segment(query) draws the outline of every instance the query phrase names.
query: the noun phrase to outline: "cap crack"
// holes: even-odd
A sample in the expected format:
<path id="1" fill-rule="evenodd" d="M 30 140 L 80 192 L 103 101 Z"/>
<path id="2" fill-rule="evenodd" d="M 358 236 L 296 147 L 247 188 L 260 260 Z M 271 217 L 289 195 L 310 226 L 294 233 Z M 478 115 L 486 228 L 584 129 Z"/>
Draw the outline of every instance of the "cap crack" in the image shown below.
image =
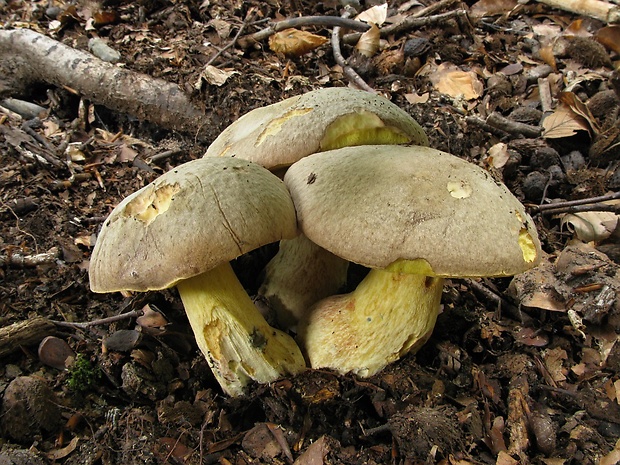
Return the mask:
<path id="1" fill-rule="evenodd" d="M 216 204 L 221 214 L 222 220 L 223 218 L 222 224 L 228 231 L 233 240 L 237 246 L 241 254 L 245 253 L 242 248 L 241 243 L 242 242 L 235 232 L 227 218 L 224 209 L 223 210 L 218 194 L 211 184 L 210 188 L 216 201 Z"/>

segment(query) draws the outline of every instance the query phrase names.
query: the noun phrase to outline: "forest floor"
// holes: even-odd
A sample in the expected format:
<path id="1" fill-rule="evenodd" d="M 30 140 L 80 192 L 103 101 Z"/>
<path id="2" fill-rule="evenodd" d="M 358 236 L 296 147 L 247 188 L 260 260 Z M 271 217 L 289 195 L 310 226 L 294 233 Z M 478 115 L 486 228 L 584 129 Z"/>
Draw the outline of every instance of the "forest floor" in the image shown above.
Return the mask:
<path id="1" fill-rule="evenodd" d="M 315 369 L 265 386 L 253 385 L 246 396 L 231 398 L 223 394 L 197 346 L 175 289 L 141 294 L 94 294 L 89 287 L 89 259 L 102 222 L 120 200 L 179 164 L 201 157 L 209 143 L 226 127 L 246 112 L 317 88 L 353 85 L 350 72 L 334 59 L 330 40 L 333 27 L 308 21 L 302 29 L 314 34 L 306 46 L 291 34 L 245 40 L 250 35 L 289 18 L 342 17 L 340 2 L 205 0 L 201 2 L 126 1 L 78 2 L 0 0 L 1 95 L 39 105 L 33 111 L 12 100 L 0 100 L 0 465 L 9 464 L 376 464 L 612 464 L 620 462 L 620 230 L 617 226 L 620 183 L 620 29 L 585 10 L 578 14 L 551 8 L 542 3 L 507 0 L 471 2 L 394 1 L 384 10 L 371 0 L 359 8 L 378 15 L 381 42 L 367 35 L 356 49 L 359 33 L 345 28 L 341 43 L 342 55 L 359 79 L 412 115 L 427 132 L 431 145 L 485 168 L 509 187 L 535 220 L 545 255 L 539 267 L 515 279 L 447 280 L 435 332 L 423 348 L 367 379 Z M 114 88 L 105 80 L 84 87 L 85 72 L 54 69 L 54 62 L 41 65 L 27 47 L 2 43 L 13 29 L 30 29 L 74 49 L 112 57 L 116 67 L 177 84 L 188 103 L 168 114 L 165 104 L 132 113 L 131 88 Z M 273 247 L 233 264 L 250 295 L 256 292 L 261 269 L 273 253 Z M 190 113 L 185 126 L 169 121 L 184 111 Z M 197 110 L 203 119 L 193 128 L 191 112 Z"/>

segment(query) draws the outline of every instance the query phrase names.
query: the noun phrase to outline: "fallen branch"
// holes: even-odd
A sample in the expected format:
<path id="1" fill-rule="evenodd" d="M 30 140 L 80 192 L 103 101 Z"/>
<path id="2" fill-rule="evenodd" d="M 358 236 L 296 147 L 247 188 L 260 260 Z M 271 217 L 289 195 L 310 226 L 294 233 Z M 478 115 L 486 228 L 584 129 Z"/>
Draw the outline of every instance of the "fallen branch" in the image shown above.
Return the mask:
<path id="1" fill-rule="evenodd" d="M 542 3 L 555 8 L 585 16 L 591 17 L 607 23 L 620 23 L 620 7 L 600 0 L 538 0 L 539 3 Z"/>
<path id="2" fill-rule="evenodd" d="M 60 254 L 58 247 L 53 247 L 50 251 L 32 255 L 23 255 L 18 253 L 14 253 L 3 256 L 0 256 L 0 266 L 9 266 L 22 268 L 25 267 L 34 267 L 46 264 L 50 264 L 55 262 L 59 258 Z"/>
<path id="3" fill-rule="evenodd" d="M 362 22 L 350 19 L 333 16 L 304 16 L 306 17 L 293 18 L 284 20 L 277 22 L 266 28 L 252 34 L 240 37 L 237 41 L 237 45 L 242 49 L 246 49 L 255 44 L 270 37 L 272 35 L 285 29 L 313 26 L 324 27 L 339 27 L 364 32 L 370 28 L 370 26 Z"/>
<path id="4" fill-rule="evenodd" d="M 527 124 L 507 119 L 495 111 L 486 118 L 486 123 L 491 126 L 499 129 L 512 135 L 522 135 L 528 138 L 536 138 L 540 136 L 542 131 L 540 127 Z"/>
<path id="5" fill-rule="evenodd" d="M 204 112 L 193 104 L 177 85 L 124 69 L 103 61 L 88 53 L 74 49 L 39 33 L 25 29 L 16 30 L 0 30 L 0 95 L 26 93 L 33 84 L 43 82 L 61 87 L 69 87 L 94 103 L 102 105 L 112 110 L 132 115 L 141 120 L 149 121 L 165 128 L 195 135 L 200 139 L 203 134 L 206 121 Z"/>
<path id="6" fill-rule="evenodd" d="M 0 359 L 16 351 L 21 347 L 36 344 L 46 337 L 56 333 L 56 326 L 48 319 L 39 317 L 22 321 L 0 328 Z"/>
<path id="7" fill-rule="evenodd" d="M 530 210 L 531 214 L 536 214 L 538 213 L 545 214 L 574 213 L 586 211 L 608 211 L 620 214 L 620 206 L 601 203 L 608 201 L 620 199 L 620 191 L 606 195 L 570 201 L 564 201 L 541 205 L 537 205 L 531 206 Z"/>
<path id="8" fill-rule="evenodd" d="M 347 63 L 341 51 L 340 42 L 340 34 L 341 28 L 337 26 L 333 28 L 331 38 L 332 52 L 335 60 L 338 65 L 341 66 L 345 75 L 354 85 L 360 89 L 365 90 L 376 95 L 377 91 L 367 84 L 359 74 L 351 67 Z M 347 19 L 351 12 L 347 10 L 343 14 L 343 19 Z"/>
<path id="9" fill-rule="evenodd" d="M 466 10 L 459 9 L 431 16 L 421 17 L 408 16 L 400 22 L 384 27 L 380 28 L 380 37 L 385 38 L 394 34 L 399 34 L 423 27 L 445 23 L 447 20 L 452 19 L 464 18 L 468 15 Z M 357 43 L 361 35 L 360 33 L 352 33 L 345 35 L 342 39 L 344 43 L 349 44 Z"/>

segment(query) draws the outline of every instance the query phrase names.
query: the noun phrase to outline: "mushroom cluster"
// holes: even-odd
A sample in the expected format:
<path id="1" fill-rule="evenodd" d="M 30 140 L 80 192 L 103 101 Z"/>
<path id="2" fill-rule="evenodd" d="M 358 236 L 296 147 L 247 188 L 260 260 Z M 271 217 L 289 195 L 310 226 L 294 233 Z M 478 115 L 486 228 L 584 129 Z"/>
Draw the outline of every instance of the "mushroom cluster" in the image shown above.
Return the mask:
<path id="1" fill-rule="evenodd" d="M 428 146 L 428 138 L 419 124 L 406 112 L 382 96 L 351 88 L 324 88 L 289 98 L 278 103 L 250 111 L 225 129 L 207 149 L 205 157 L 237 157 L 255 162 L 282 176 L 292 164 L 309 155 L 348 146 L 407 144 Z M 281 241 L 278 253 L 265 269 L 262 284 L 258 292 L 268 302 L 280 327 L 293 331 L 310 306 L 322 298 L 335 294 L 346 284 L 348 262 L 317 245 L 302 233 L 293 239 Z"/>
<path id="2" fill-rule="evenodd" d="M 534 227 L 523 207 L 503 184 L 495 182 L 484 170 L 451 155 L 428 148 L 428 139 L 415 119 L 383 97 L 349 88 L 321 89 L 251 111 L 224 130 L 208 148 L 203 158 L 180 165 L 123 200 L 104 222 L 94 249 L 89 270 L 91 290 L 98 292 L 162 290 L 176 285 L 198 344 L 223 391 L 231 396 L 244 395 L 250 382 L 267 383 L 312 368 L 324 367 L 369 377 L 403 355 L 421 346 L 432 332 L 440 305 L 443 277 L 513 276 L 537 264 L 541 249 Z M 260 292 L 277 314 L 277 328 L 269 325 L 236 277 L 228 262 L 250 251 L 278 241 L 279 252 L 266 267 Z M 337 294 L 346 281 L 350 261 L 371 268 L 368 274 L 351 294 Z"/>

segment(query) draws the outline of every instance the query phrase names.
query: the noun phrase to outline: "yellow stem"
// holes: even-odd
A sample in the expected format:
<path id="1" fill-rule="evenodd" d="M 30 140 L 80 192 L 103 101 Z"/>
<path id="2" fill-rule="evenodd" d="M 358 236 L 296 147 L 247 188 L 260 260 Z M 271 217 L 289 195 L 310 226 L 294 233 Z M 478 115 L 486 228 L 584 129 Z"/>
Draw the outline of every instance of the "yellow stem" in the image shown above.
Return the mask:
<path id="1" fill-rule="evenodd" d="M 393 273 L 381 270 L 372 270 L 351 294 L 328 297 L 312 307 L 300 325 L 299 337 L 312 368 L 326 367 L 334 369 L 341 373 L 352 372 L 360 376 L 371 376 L 408 352 L 418 350 L 430 336 L 434 327 L 439 309 L 444 279 L 415 274 Z"/>
<path id="2" fill-rule="evenodd" d="M 299 373 L 305 369 L 305 363 L 299 348 L 293 339 L 285 333 L 269 326 L 257 309 L 239 282 L 228 262 L 207 272 L 180 282 L 177 286 L 198 345 L 209 363 L 216 378 L 225 392 L 232 396 L 242 395 L 246 386 L 253 380 L 260 383 L 269 383 L 287 375 Z"/>

